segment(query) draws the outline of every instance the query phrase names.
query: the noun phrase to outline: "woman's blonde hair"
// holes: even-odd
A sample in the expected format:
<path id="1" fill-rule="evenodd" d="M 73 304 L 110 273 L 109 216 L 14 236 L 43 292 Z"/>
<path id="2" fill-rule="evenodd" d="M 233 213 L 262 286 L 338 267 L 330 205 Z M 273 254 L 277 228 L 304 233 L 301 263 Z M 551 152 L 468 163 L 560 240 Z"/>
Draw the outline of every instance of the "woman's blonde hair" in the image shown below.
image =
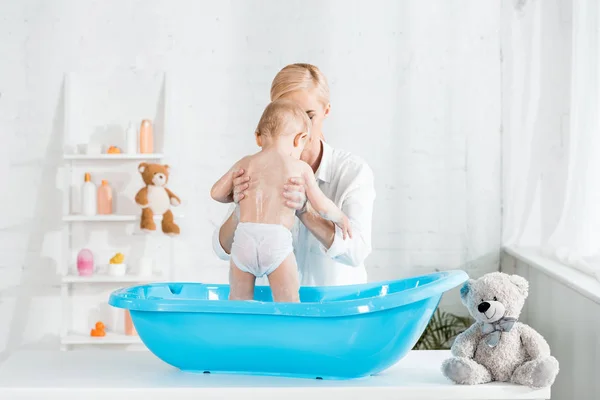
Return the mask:
<path id="1" fill-rule="evenodd" d="M 271 87 L 271 101 L 276 100 L 289 93 L 299 90 L 310 90 L 316 88 L 319 99 L 326 106 L 330 100 L 330 94 L 327 80 L 320 70 L 316 66 L 305 63 L 295 63 L 287 66 L 278 72 L 273 81 Z"/>

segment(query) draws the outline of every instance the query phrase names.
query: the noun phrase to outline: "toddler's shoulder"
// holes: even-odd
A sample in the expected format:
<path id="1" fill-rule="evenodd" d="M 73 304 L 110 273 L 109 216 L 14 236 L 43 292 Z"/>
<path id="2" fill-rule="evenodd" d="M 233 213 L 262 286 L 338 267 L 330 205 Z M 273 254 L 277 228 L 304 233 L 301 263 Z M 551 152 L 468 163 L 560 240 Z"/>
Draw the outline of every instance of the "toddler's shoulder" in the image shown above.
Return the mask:
<path id="1" fill-rule="evenodd" d="M 298 159 L 291 158 L 290 165 L 293 166 L 294 171 L 296 171 L 300 173 L 312 172 L 312 167 L 311 169 L 310 165 L 303 161 Z"/>
<path id="2" fill-rule="evenodd" d="M 235 166 L 239 168 L 244 167 L 244 168 L 250 165 L 255 160 L 256 156 L 257 155 L 251 154 L 253 155 L 248 155 L 243 157 L 239 160 L 236 162 Z"/>

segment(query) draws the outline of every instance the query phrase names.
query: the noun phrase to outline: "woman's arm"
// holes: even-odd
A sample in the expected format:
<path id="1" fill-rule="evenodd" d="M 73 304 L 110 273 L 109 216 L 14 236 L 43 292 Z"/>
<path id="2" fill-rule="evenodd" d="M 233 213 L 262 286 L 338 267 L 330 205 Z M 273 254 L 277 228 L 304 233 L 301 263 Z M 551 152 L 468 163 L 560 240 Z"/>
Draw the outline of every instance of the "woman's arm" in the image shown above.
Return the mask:
<path id="1" fill-rule="evenodd" d="M 330 249 L 335 239 L 336 225 L 332 222 L 324 219 L 310 207 L 310 204 L 307 204 L 304 212 L 297 215 L 299 219 L 323 246 L 326 249 Z"/>
<path id="2" fill-rule="evenodd" d="M 218 245 L 222 251 L 226 255 L 230 255 L 233 241 L 234 234 L 237 227 L 239 221 L 234 210 L 231 214 L 221 226 L 218 231 L 217 240 L 218 238 L 218 243 L 213 243 L 214 246 Z"/>
<path id="3" fill-rule="evenodd" d="M 233 240 L 234 233 L 239 221 L 238 215 L 239 207 L 238 203 L 245 198 L 245 192 L 249 187 L 250 176 L 243 176 L 247 172 L 241 168 L 232 172 L 233 186 L 233 191 L 232 198 L 229 202 L 233 201 L 236 205 L 229 210 L 230 214 L 223 224 L 216 229 L 213 235 L 213 250 L 218 257 L 223 260 L 228 260 Z"/>
<path id="4" fill-rule="evenodd" d="M 316 237 L 326 250 L 326 254 L 337 261 L 350 266 L 357 266 L 362 264 L 371 251 L 371 231 L 373 208 L 375 194 L 373 172 L 365 163 L 351 177 L 347 177 L 342 202 L 341 210 L 348 218 L 352 227 L 353 237 L 349 240 L 343 240 L 343 233 L 340 228 L 331 222 L 324 219 L 316 212 L 312 211 L 306 200 L 303 178 L 291 178 L 284 188 L 284 195 L 287 206 L 297 210 L 297 216 L 312 234 Z"/>
<path id="5" fill-rule="evenodd" d="M 296 210 L 296 215 L 300 220 L 326 249 L 329 249 L 333 243 L 336 231 L 334 223 L 323 218 L 311 208 L 307 200 L 305 184 L 304 179 L 300 177 L 293 177 L 288 180 L 288 184 L 284 185 L 284 191 L 283 195 L 286 200 L 285 203 L 287 207 Z"/>
<path id="6" fill-rule="evenodd" d="M 311 168 L 308 164 L 304 164 L 305 166 L 302 175 L 305 185 L 305 189 L 307 198 L 310 203 L 310 207 L 316 211 L 322 219 L 334 222 L 342 231 L 344 241 L 348 235 L 352 239 L 352 230 L 348 219 L 344 213 L 322 192 L 317 183 L 313 172 Z M 325 229 L 325 233 L 331 233 L 330 229 Z M 332 225 L 323 225 L 328 228 Z"/>

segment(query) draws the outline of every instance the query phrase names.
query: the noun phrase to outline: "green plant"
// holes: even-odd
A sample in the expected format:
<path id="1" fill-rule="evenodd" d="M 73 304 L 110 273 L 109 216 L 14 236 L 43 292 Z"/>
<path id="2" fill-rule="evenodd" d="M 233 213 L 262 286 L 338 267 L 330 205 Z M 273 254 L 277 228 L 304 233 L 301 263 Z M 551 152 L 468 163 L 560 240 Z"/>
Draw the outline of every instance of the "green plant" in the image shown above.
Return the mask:
<path id="1" fill-rule="evenodd" d="M 450 349 L 454 339 L 457 335 L 461 333 L 471 326 L 474 321 L 472 318 L 459 316 L 447 312 L 441 311 L 438 307 L 424 332 L 414 347 L 415 350 L 445 350 Z"/>

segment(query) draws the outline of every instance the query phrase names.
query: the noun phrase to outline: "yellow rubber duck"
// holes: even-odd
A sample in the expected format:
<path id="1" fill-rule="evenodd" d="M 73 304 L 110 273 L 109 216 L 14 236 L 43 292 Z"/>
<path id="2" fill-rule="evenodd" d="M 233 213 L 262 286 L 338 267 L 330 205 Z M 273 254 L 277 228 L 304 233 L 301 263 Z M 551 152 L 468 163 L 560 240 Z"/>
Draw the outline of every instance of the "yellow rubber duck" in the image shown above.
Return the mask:
<path id="1" fill-rule="evenodd" d="M 124 255 L 121 253 L 116 253 L 110 260 L 110 264 L 119 264 L 123 263 L 124 259 Z"/>

